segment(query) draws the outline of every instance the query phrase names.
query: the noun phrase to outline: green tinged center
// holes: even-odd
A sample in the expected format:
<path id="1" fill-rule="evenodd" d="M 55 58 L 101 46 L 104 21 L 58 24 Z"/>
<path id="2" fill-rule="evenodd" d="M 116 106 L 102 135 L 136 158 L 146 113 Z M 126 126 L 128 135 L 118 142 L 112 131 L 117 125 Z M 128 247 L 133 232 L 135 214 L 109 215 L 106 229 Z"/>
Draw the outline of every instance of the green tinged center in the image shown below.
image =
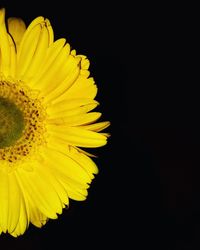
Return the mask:
<path id="1" fill-rule="evenodd" d="M 21 137 L 25 126 L 23 114 L 15 104 L 9 100 L 5 98 L 0 97 L 0 149 L 14 145 L 17 140 Z"/>

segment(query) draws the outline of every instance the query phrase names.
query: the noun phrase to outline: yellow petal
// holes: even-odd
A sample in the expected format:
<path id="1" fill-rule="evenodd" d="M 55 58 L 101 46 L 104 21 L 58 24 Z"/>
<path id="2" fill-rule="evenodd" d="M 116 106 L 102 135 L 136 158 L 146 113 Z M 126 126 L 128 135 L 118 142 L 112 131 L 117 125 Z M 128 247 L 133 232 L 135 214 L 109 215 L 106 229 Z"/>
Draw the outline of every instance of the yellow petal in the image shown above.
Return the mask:
<path id="1" fill-rule="evenodd" d="M 33 205 L 32 207 L 30 204 L 31 209 L 30 207 L 30 222 L 37 227 L 41 228 L 42 226 L 46 224 L 47 220 L 47 218 L 44 214 L 43 215 L 37 207 Z"/>
<path id="2" fill-rule="evenodd" d="M 43 91 L 42 95 L 43 94 L 47 93 L 53 90 L 57 84 L 58 84 L 63 81 L 68 73 L 68 69 L 67 69 L 70 65 L 72 63 L 76 63 L 70 55 L 69 57 L 69 49 L 67 44 L 60 52 L 56 58 L 55 59 L 53 63 L 49 65 L 49 66 L 42 76 L 35 82 L 34 87 L 41 89 Z"/>
<path id="3" fill-rule="evenodd" d="M 85 170 L 73 159 L 67 155 L 63 154 L 59 151 L 54 148 L 55 144 L 52 144 L 52 148 L 48 143 L 49 147 L 42 155 L 43 160 L 44 158 L 44 162 L 43 164 L 48 167 L 48 168 L 56 179 L 59 184 L 63 187 L 65 191 L 71 199 L 80 200 L 85 200 L 87 195 L 87 189 L 89 186 L 87 183 L 91 182 L 91 179 Z"/>
<path id="4" fill-rule="evenodd" d="M 24 44 L 25 43 L 27 43 L 27 38 L 30 36 L 30 32 L 31 34 L 33 29 L 34 28 L 39 25 L 43 23 L 44 23 L 44 18 L 40 16 L 36 18 L 35 18 L 28 27 L 25 32 L 21 40 L 18 52 L 18 57 L 22 56 L 21 55 Z"/>
<path id="5" fill-rule="evenodd" d="M 56 192 L 58 197 L 59 197 L 63 208 L 64 207 L 66 206 L 64 205 L 69 205 L 69 201 L 67 192 L 64 189 L 59 183 L 51 171 L 51 169 L 49 169 L 46 165 L 41 163 L 42 164 L 40 170 L 45 178 L 49 181 Z M 60 214 L 62 211 L 63 210 L 60 210 Z"/>
<path id="6" fill-rule="evenodd" d="M 38 83 L 43 75 L 45 75 L 47 71 L 51 64 L 53 64 L 55 59 L 57 58 L 64 46 L 66 41 L 65 39 L 59 39 L 53 43 L 48 47 L 45 57 L 43 58 L 43 62 L 40 68 L 39 67 L 37 73 L 34 78 L 29 81 L 29 86 L 33 88 L 34 87 L 36 83 Z M 68 49 L 70 52 L 70 48 L 69 44 L 65 46 L 69 48 Z"/>
<path id="7" fill-rule="evenodd" d="M 9 195 L 8 196 L 8 230 L 9 232 L 13 232 L 17 226 L 18 222 L 19 224 L 20 211 L 22 199 L 22 194 L 18 183 L 14 174 L 12 173 L 10 174 L 8 174 Z"/>
<path id="8" fill-rule="evenodd" d="M 68 183 L 69 183 L 81 189 L 86 189 L 88 188 L 91 181 L 91 179 L 87 176 L 80 178 L 79 177 L 80 174 L 84 174 L 85 175 L 87 173 L 79 173 L 78 175 L 71 175 L 68 171 L 68 165 L 70 164 L 66 164 L 66 157 L 64 153 L 63 155 L 60 150 L 55 150 L 55 146 L 52 144 L 48 142 L 48 148 L 44 149 L 40 154 L 40 158 L 41 164 L 46 166 L 49 171 L 53 174 L 58 181 L 61 179 Z M 64 161 L 61 161 L 64 163 L 59 164 L 55 164 L 55 157 L 57 157 L 61 155 L 56 154 L 58 153 L 57 152 L 62 154 L 61 156 L 64 157 Z M 72 162 L 73 166 L 75 164 L 79 166 L 79 167 L 78 171 L 81 172 L 80 165 L 75 161 L 69 157 L 68 157 L 71 163 L 72 160 L 73 164 Z M 50 152 L 51 154 L 53 153 L 54 154 L 54 158 L 50 157 L 49 156 Z M 73 170 L 77 172 L 77 167 Z M 66 149 L 68 148 L 66 145 Z"/>
<path id="9" fill-rule="evenodd" d="M 31 172 L 23 171 L 22 169 L 18 169 L 18 176 L 23 186 L 23 189 L 25 189 L 28 196 L 29 200 L 31 200 L 33 204 L 35 204 L 42 213 L 46 216 L 53 219 L 57 218 L 57 212 L 60 212 L 60 202 L 57 195 L 56 195 L 55 191 L 49 183 L 44 177 L 41 173 L 38 173 L 39 167 L 37 163 L 36 162 L 34 168 L 36 169 L 37 167 L 37 171 L 35 170 Z"/>
<path id="10" fill-rule="evenodd" d="M 53 32 L 52 28 L 48 19 L 43 20 L 45 19 L 42 17 L 38 17 L 30 24 L 25 32 L 19 47 L 18 58 L 18 67 L 17 76 L 28 81 L 38 72 L 40 68 L 42 63 L 44 62 L 44 58 L 47 52 L 47 48 L 53 43 Z"/>
<path id="11" fill-rule="evenodd" d="M 8 174 L 3 172 L 0 169 L 0 199 L 1 203 L 0 208 L 0 226 L 3 232 L 5 233 L 7 231 L 8 227 L 8 218 L 9 200 L 9 187 Z"/>
<path id="12" fill-rule="evenodd" d="M 47 77 L 47 75 L 43 78 L 41 80 L 42 84 L 41 85 L 43 92 L 44 97 L 50 95 L 52 100 L 52 94 L 56 96 L 65 91 L 73 83 L 74 79 L 76 79 L 79 72 L 79 61 L 74 59 L 70 54 L 67 58 L 66 58 L 64 54 L 62 55 L 65 57 L 58 58 L 52 67 L 51 66 L 48 71 L 47 74 L 51 75 Z"/>
<path id="13" fill-rule="evenodd" d="M 0 43 L 1 61 L 1 72 L 3 72 L 4 76 L 9 76 L 10 74 L 10 47 L 9 40 L 6 28 L 5 21 L 5 9 L 1 9 L 0 14 Z"/>
<path id="14" fill-rule="evenodd" d="M 34 53 L 28 67 L 27 68 L 24 74 L 24 78 L 28 80 L 35 76 L 37 74 L 38 70 L 43 62 L 45 56 L 47 52 L 47 49 L 49 45 L 49 34 L 47 29 L 45 25 L 44 25 L 41 30 L 40 33 Z"/>
<path id="15" fill-rule="evenodd" d="M 98 173 L 98 169 L 94 162 L 87 156 L 83 153 L 73 147 L 68 147 L 63 143 L 56 141 L 51 140 L 51 141 L 47 142 L 49 143 L 51 148 L 69 157 L 75 162 L 79 164 L 79 167 L 83 169 L 88 175 L 90 179 L 92 179 L 94 178 L 93 174 L 97 174 Z"/>
<path id="16" fill-rule="evenodd" d="M 10 75 L 11 77 L 15 77 L 16 71 L 16 64 L 17 58 L 15 46 L 13 41 L 11 37 L 9 36 L 8 35 L 10 50 Z"/>
<path id="17" fill-rule="evenodd" d="M 88 194 L 87 189 L 81 189 L 76 186 L 75 186 L 70 183 L 66 182 L 61 179 L 60 178 L 60 182 L 67 191 L 70 198 L 74 200 L 81 201 L 85 200 Z"/>
<path id="18" fill-rule="evenodd" d="M 19 18 L 11 17 L 9 18 L 8 19 L 8 30 L 12 37 L 15 43 L 17 51 L 19 48 L 19 46 L 23 36 L 26 30 L 26 26 L 23 20 Z"/>
<path id="19" fill-rule="evenodd" d="M 101 114 L 102 113 L 96 112 L 90 112 L 92 113 L 87 113 L 79 115 L 75 115 L 71 116 L 67 115 L 67 113 L 62 115 L 64 116 L 59 116 L 55 118 L 47 119 L 47 121 L 49 124 L 53 124 L 57 126 L 61 125 L 72 126 L 77 126 L 89 124 L 93 122 L 94 122 L 100 118 Z"/>
<path id="20" fill-rule="evenodd" d="M 48 161 L 49 158 L 52 163 L 53 161 L 54 167 L 50 165 L 51 169 L 52 167 L 56 169 L 57 171 L 62 173 L 62 174 L 78 183 L 89 183 L 92 181 L 91 180 L 87 174 L 76 161 L 75 161 L 70 157 L 58 151 L 57 151 L 49 145 L 48 150 L 46 150 L 46 154 L 45 159 L 48 163 L 49 165 L 49 159 Z M 48 155 L 48 159 L 47 158 Z"/>
<path id="21" fill-rule="evenodd" d="M 63 101 L 67 99 L 74 98 L 72 99 L 79 98 L 83 98 L 94 99 L 97 93 L 97 86 L 96 86 L 93 78 L 87 78 L 81 75 L 79 75 L 79 77 L 77 79 L 69 89 L 64 93 L 57 98 L 54 102 L 55 103 Z"/>
<path id="22" fill-rule="evenodd" d="M 47 112 L 51 117 L 54 117 L 63 114 L 67 114 L 68 116 L 72 115 L 76 115 L 85 113 L 90 111 L 97 107 L 99 104 L 96 100 L 84 98 L 77 98 L 73 99 L 66 99 L 60 102 L 58 102 L 49 106 L 48 105 Z"/>
<path id="23" fill-rule="evenodd" d="M 17 74 L 18 78 L 22 79 L 24 75 L 26 70 L 27 70 L 29 65 L 32 61 L 33 57 L 37 47 L 41 32 L 42 28 L 41 25 L 37 24 L 31 31 L 32 32 L 28 32 L 28 35 L 26 35 L 27 31 L 26 31 L 22 41 L 20 45 L 18 57 L 17 70 Z"/>
<path id="24" fill-rule="evenodd" d="M 106 121 L 105 122 L 101 122 L 88 125 L 83 126 L 84 129 L 90 130 L 95 132 L 99 132 L 105 129 L 110 126 L 110 122 Z"/>
<path id="25" fill-rule="evenodd" d="M 87 78 L 89 77 L 90 73 L 88 69 L 89 69 L 90 63 L 86 56 L 79 55 L 76 57 L 81 57 L 82 61 L 81 59 L 81 69 L 80 73 L 81 75 L 86 77 Z"/>
<path id="26" fill-rule="evenodd" d="M 93 174 L 98 174 L 98 169 L 96 165 L 92 159 L 86 155 L 84 154 L 86 153 L 82 153 L 73 147 L 70 147 L 70 151 L 69 152 L 71 157 L 76 160 L 89 175 L 92 179 L 94 177 Z"/>
<path id="27" fill-rule="evenodd" d="M 54 41 L 54 33 L 50 22 L 49 19 L 45 19 L 45 24 L 47 28 L 49 41 L 48 44 L 51 45 Z"/>
<path id="28" fill-rule="evenodd" d="M 13 232 L 10 232 L 11 235 L 15 237 L 16 237 L 23 234 L 27 228 L 28 226 L 27 210 L 24 198 L 22 197 L 20 204 L 20 211 L 19 220 L 17 225 Z"/>
<path id="29" fill-rule="evenodd" d="M 74 83 L 78 77 L 80 72 L 80 68 L 79 63 L 77 60 L 75 63 L 71 63 L 71 64 L 68 68 L 68 73 L 63 81 L 56 85 L 53 85 L 56 87 L 50 91 L 48 91 L 44 97 L 44 103 L 47 103 L 52 101 L 53 100 L 54 100 L 60 96 L 68 90 Z M 67 74 L 67 71 L 66 72 Z"/>
<path id="30" fill-rule="evenodd" d="M 80 127 L 69 127 L 59 126 L 57 127 L 53 125 L 47 125 L 48 131 L 51 136 L 56 139 L 57 138 L 67 143 L 75 146 L 86 147 L 99 147 L 104 146 L 107 142 L 107 140 L 105 136 L 99 133 L 94 132 L 92 131 L 86 130 Z"/>
<path id="31" fill-rule="evenodd" d="M 23 190 L 23 186 L 21 183 L 21 187 L 24 192 L 23 193 L 25 199 L 24 200 L 26 201 L 27 213 L 28 221 L 29 221 L 34 225 L 37 227 L 42 227 L 46 223 L 48 219 L 47 216 L 44 215 L 32 201 L 33 200 L 29 199 L 28 195 L 26 191 L 27 190 Z"/>
<path id="32" fill-rule="evenodd" d="M 72 199 L 81 201 L 86 199 L 88 193 L 87 190 L 89 186 L 88 184 L 78 182 L 72 179 L 71 179 L 61 172 L 64 170 L 59 170 L 53 166 L 52 162 L 49 163 L 49 168 L 51 168 L 52 174 L 53 172 L 55 178 L 56 178 L 58 183 L 62 186 L 66 193 L 67 193 L 68 197 Z"/>

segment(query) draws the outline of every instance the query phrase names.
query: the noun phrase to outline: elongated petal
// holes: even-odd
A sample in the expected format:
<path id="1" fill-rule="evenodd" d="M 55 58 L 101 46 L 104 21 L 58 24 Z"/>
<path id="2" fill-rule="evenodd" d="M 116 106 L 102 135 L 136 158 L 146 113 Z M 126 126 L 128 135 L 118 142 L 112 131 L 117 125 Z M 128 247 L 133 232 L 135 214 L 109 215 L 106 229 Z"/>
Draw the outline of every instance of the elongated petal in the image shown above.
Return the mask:
<path id="1" fill-rule="evenodd" d="M 46 26 L 44 24 L 40 32 L 40 33 L 35 50 L 31 60 L 24 74 L 24 78 L 28 80 L 34 77 L 43 62 L 45 56 L 47 52 L 47 49 L 49 45 L 49 34 Z"/>
<path id="2" fill-rule="evenodd" d="M 50 142 L 49 140 L 49 144 L 52 149 L 56 150 L 69 157 L 77 163 L 79 164 L 79 167 L 83 169 L 89 176 L 89 178 L 93 179 L 94 178 L 94 174 L 96 174 L 98 173 L 98 169 L 96 165 L 89 157 L 84 154 L 86 153 L 82 153 L 75 148 L 73 147 L 67 147 L 65 144 L 54 140 L 54 141 L 51 140 Z"/>
<path id="3" fill-rule="evenodd" d="M 11 61 L 10 54 L 10 50 L 9 37 L 7 33 L 5 22 L 5 9 L 1 9 L 0 12 L 0 43 L 1 61 L 0 66 L 1 66 L 0 70 L 4 73 L 5 76 L 9 76 L 10 74 L 10 59 Z"/>
<path id="4" fill-rule="evenodd" d="M 8 218 L 9 200 L 9 186 L 8 175 L 5 173 L 1 171 L 0 172 L 0 199 L 1 203 L 0 208 L 0 226 L 3 232 L 6 232 L 8 228 Z"/>
<path id="5" fill-rule="evenodd" d="M 42 95 L 45 96 L 47 95 L 56 89 L 58 85 L 62 83 L 70 74 L 71 68 L 75 68 L 76 67 L 78 68 L 79 61 L 74 59 L 71 55 L 68 56 L 65 49 L 63 49 L 59 56 L 57 58 L 53 65 L 51 65 L 45 74 L 41 79 L 40 78 L 37 85 L 42 91 Z M 63 84 L 65 84 L 64 87 L 66 87 L 66 83 Z M 39 87 L 38 85 L 39 83 Z"/>
<path id="6" fill-rule="evenodd" d="M 68 193 L 69 197 L 74 200 L 81 201 L 85 200 L 88 194 L 87 189 L 78 188 L 75 184 L 75 187 L 72 183 L 66 182 L 64 179 L 60 178 L 59 179 L 60 183 L 61 183 Z"/>
<path id="7" fill-rule="evenodd" d="M 87 78 L 81 75 L 79 75 L 79 76 L 72 86 L 64 93 L 57 98 L 54 102 L 55 103 L 63 101 L 69 98 L 85 98 L 94 99 L 97 93 L 97 86 L 96 86 L 93 78 Z"/>
<path id="8" fill-rule="evenodd" d="M 68 144 L 75 145 L 73 146 L 88 147 L 100 147 L 106 144 L 107 142 L 107 140 L 105 136 L 95 132 L 83 129 L 79 127 L 66 127 L 60 126 L 58 129 L 56 126 L 52 125 L 48 125 L 49 129 L 49 133 L 51 134 L 54 139 L 59 138 L 59 139 L 64 141 Z"/>
<path id="9" fill-rule="evenodd" d="M 14 174 L 12 173 L 10 174 L 8 174 L 8 187 L 9 192 L 8 199 L 8 226 L 7 224 L 8 230 L 9 232 L 13 232 L 16 229 L 19 222 L 20 213 L 22 198 L 22 194 L 18 183 Z"/>
<path id="10" fill-rule="evenodd" d="M 43 176 L 45 176 L 46 180 L 47 178 L 50 184 L 51 184 L 60 200 L 60 201 L 62 205 L 62 207 L 65 207 L 65 205 L 69 205 L 69 200 L 67 192 L 65 191 L 63 187 L 59 183 L 56 179 L 51 171 L 51 169 L 49 169 L 47 165 L 42 162 L 41 165 L 42 163 L 40 170 L 41 171 L 42 171 Z M 61 214 L 61 209 L 60 212 Z"/>
<path id="11" fill-rule="evenodd" d="M 26 26 L 24 22 L 21 18 L 17 18 L 12 17 L 8 18 L 8 31 L 11 35 L 15 43 L 17 51 L 18 51 L 20 43 L 24 34 L 26 30 Z"/>
<path id="12" fill-rule="evenodd" d="M 40 36 L 40 35 L 42 28 L 39 24 L 34 27 L 33 28 L 29 34 L 26 30 L 26 32 L 21 43 L 20 46 L 18 56 L 17 73 L 17 77 L 21 79 L 24 75 L 29 65 L 32 61 L 32 59 L 36 50 Z M 26 34 L 27 32 L 28 34 L 27 36 Z"/>
<path id="13" fill-rule="evenodd" d="M 45 225 L 48 219 L 44 214 L 42 214 L 40 210 L 34 205 L 32 207 L 30 204 L 30 222 L 35 226 L 40 228 L 44 225 Z"/>
<path id="14" fill-rule="evenodd" d="M 47 157 L 52 160 L 52 162 L 56 163 L 54 168 L 62 173 L 68 177 L 68 178 L 73 180 L 77 182 L 84 183 L 90 183 L 91 181 L 87 174 L 85 172 L 80 166 L 77 162 L 67 155 L 66 155 L 61 152 L 53 150 L 52 149 L 51 145 L 49 145 L 49 147 L 47 151 L 46 152 L 46 156 L 44 156 L 47 162 L 49 162 L 49 159 L 48 161 Z"/>
<path id="15" fill-rule="evenodd" d="M 61 208 L 60 201 L 55 191 L 51 185 L 50 186 L 49 182 L 41 172 L 39 166 L 36 170 L 32 172 L 20 171 L 19 177 L 24 189 L 26 189 L 29 199 L 31 199 L 33 204 L 35 204 L 42 213 L 48 217 L 53 219 L 57 218 L 57 213 L 61 213 Z"/>
<path id="16" fill-rule="evenodd" d="M 20 204 L 20 211 L 19 220 L 17 225 L 13 232 L 10 232 L 11 235 L 15 237 L 16 237 L 23 234 L 27 228 L 28 226 L 27 210 L 24 198 L 22 197 Z"/>
<path id="17" fill-rule="evenodd" d="M 50 116 L 54 117 L 57 115 L 61 114 L 74 115 L 82 114 L 88 112 L 97 107 L 99 104 L 98 102 L 92 99 L 82 98 L 76 98 L 72 99 L 66 99 L 62 101 L 52 105 L 48 106 L 47 111 Z"/>
<path id="18" fill-rule="evenodd" d="M 63 154 L 58 151 L 55 154 L 55 151 L 48 149 L 47 154 L 43 156 L 46 162 L 46 163 L 51 170 L 60 185 L 62 185 L 64 189 L 67 193 L 68 195 L 71 199 L 80 200 L 85 200 L 88 194 L 87 189 L 89 187 L 87 183 L 91 181 L 89 176 L 84 169 L 80 166 L 78 162 L 77 162 L 68 155 Z M 51 163 L 57 159 L 57 165 Z M 52 156 L 47 158 L 47 155 L 51 155 Z M 82 178 L 80 178 L 80 175 L 82 175 Z"/>
<path id="19" fill-rule="evenodd" d="M 15 77 L 16 73 L 16 67 L 17 63 L 16 65 L 17 59 L 16 50 L 15 45 L 11 37 L 9 36 L 8 35 L 10 50 L 10 75 L 11 77 Z"/>
<path id="20" fill-rule="evenodd" d="M 24 43 L 27 43 L 28 36 L 29 38 L 31 34 L 33 29 L 37 26 L 44 22 L 44 18 L 40 16 L 36 18 L 31 22 L 31 23 L 26 30 L 26 31 L 23 36 L 21 40 L 18 52 L 18 57 L 20 57 L 22 52 L 23 46 L 24 48 Z"/>
<path id="21" fill-rule="evenodd" d="M 62 125 L 71 126 L 77 126 L 89 124 L 93 122 L 94 122 L 100 118 L 101 114 L 102 113 L 96 112 L 90 112 L 92 113 L 87 113 L 79 115 L 67 116 L 68 115 L 59 116 L 55 118 L 52 118 L 47 120 L 49 124 L 54 124 L 56 126 Z"/>
<path id="22" fill-rule="evenodd" d="M 110 122 L 106 121 L 105 122 L 101 122 L 87 125 L 86 125 L 82 128 L 96 132 L 99 132 L 105 129 L 110 126 Z"/>

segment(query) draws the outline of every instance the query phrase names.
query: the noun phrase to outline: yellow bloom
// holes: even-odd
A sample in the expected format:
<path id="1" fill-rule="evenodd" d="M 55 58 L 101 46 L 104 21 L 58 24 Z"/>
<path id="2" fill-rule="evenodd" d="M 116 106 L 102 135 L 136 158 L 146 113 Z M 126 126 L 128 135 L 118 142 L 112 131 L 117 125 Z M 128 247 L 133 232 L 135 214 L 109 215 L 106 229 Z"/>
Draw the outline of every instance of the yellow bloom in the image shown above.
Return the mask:
<path id="1" fill-rule="evenodd" d="M 65 39 L 54 40 L 53 30 L 48 19 L 38 17 L 26 28 L 24 23 L 21 19 L 9 18 L 6 27 L 5 20 L 5 9 L 0 9 L 0 232 L 9 233 L 15 237 L 24 233 L 30 222 L 39 228 L 45 224 L 48 218 L 56 219 L 58 214 L 62 213 L 63 208 L 69 204 L 69 199 L 80 200 L 86 199 L 88 187 L 98 170 L 95 164 L 86 152 L 78 147 L 90 148 L 104 146 L 107 142 L 107 133 L 98 133 L 108 126 L 109 122 L 96 122 L 102 114 L 98 112 L 90 112 L 99 104 L 94 99 L 97 93 L 97 88 L 93 78 L 89 76 L 89 61 L 84 55 L 77 55 L 75 50 L 70 51 L 70 46 Z"/>

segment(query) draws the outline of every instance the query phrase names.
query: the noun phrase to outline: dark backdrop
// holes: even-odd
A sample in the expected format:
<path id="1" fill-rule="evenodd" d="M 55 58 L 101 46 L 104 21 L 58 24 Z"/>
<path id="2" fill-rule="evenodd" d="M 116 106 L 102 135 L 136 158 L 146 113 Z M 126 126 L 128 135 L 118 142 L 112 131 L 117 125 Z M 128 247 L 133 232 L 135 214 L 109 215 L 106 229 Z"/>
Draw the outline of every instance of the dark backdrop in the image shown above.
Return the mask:
<path id="1" fill-rule="evenodd" d="M 58 220 L 50 220 L 44 228 L 38 229 L 31 226 L 24 236 L 17 239 L 4 235 L 0 237 L 0 246 L 18 249 L 47 249 L 51 246 L 67 248 L 98 248 L 103 249 L 120 247 L 122 249 L 199 249 L 200 221 L 200 195 L 199 168 L 200 164 L 199 155 L 200 148 L 199 117 L 199 81 L 197 77 L 196 48 L 197 32 L 194 27 L 197 21 L 187 6 L 164 5 L 142 3 L 138 6 L 127 5 L 126 1 L 115 3 L 106 2 L 70 1 L 43 2 L 39 4 L 35 2 L 28 2 L 24 3 L 4 1 L 9 16 L 21 16 L 28 24 L 35 16 L 42 15 L 48 17 L 53 25 L 56 38 L 66 37 L 71 45 L 80 53 L 88 56 L 91 62 L 91 73 L 95 78 L 99 88 L 97 99 L 101 102 L 100 108 L 103 113 L 103 119 L 111 121 L 112 125 L 108 130 L 112 135 L 107 146 L 96 150 L 99 157 L 96 161 L 100 170 L 99 174 L 91 185 L 88 198 L 85 202 L 71 202 L 70 208 L 61 215 Z"/>

